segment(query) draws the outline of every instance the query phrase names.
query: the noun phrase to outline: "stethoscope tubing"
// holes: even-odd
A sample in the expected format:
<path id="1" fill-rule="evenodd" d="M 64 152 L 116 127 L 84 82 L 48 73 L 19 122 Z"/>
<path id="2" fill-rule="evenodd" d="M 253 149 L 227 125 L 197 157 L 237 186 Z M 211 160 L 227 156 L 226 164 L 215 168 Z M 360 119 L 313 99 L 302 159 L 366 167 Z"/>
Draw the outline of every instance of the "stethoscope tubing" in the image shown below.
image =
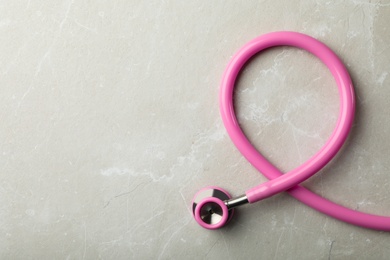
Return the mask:
<path id="1" fill-rule="evenodd" d="M 285 31 L 266 34 L 254 39 L 241 48 L 232 58 L 226 69 L 221 83 L 220 98 L 220 111 L 224 124 L 231 139 L 238 149 L 249 162 L 270 181 L 261 184 L 245 192 L 249 203 L 253 203 L 286 190 L 293 197 L 314 209 L 340 220 L 362 227 L 386 231 L 390 231 L 390 217 L 381 216 L 365 213 L 342 206 L 328 200 L 310 191 L 299 184 L 319 171 L 337 154 L 347 138 L 353 124 L 355 109 L 355 99 L 352 81 L 346 68 L 334 52 L 323 43 L 305 34 Z M 235 114 L 234 105 L 234 89 L 236 80 L 239 73 L 248 60 L 256 54 L 268 48 L 277 46 L 290 46 L 303 49 L 317 56 L 329 69 L 336 81 L 340 98 L 340 109 L 336 126 L 330 137 L 323 147 L 313 156 L 303 164 L 284 174 L 272 164 L 258 151 L 254 148 L 241 129 Z"/>

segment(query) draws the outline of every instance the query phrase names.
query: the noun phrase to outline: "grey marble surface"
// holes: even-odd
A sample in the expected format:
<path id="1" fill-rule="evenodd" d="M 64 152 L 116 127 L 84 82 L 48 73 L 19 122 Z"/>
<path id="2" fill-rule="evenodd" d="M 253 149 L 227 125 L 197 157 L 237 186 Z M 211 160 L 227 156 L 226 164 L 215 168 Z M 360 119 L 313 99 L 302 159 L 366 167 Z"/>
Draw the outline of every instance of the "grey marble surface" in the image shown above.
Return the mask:
<path id="1" fill-rule="evenodd" d="M 265 180 L 238 152 L 227 135 L 219 115 L 218 98 L 219 83 L 226 65 L 234 52 L 252 38 L 271 31 L 290 30 L 306 33 L 328 44 L 347 65 L 353 79 L 357 95 L 357 115 L 351 136 L 340 154 L 323 170 L 303 184 L 308 188 L 343 205 L 367 212 L 389 215 L 390 119 L 388 113 L 390 93 L 390 26 L 390 1 L 384 1 L 183 1 L 89 1 L 83 0 L 51 1 L 0 1 L 0 82 L 1 92 L 0 163 L 0 258 L 9 259 L 388 259 L 390 254 L 390 233 L 364 229 L 340 222 L 307 207 L 283 193 L 257 204 L 241 208 L 227 227 L 216 231 L 201 229 L 191 217 L 190 203 L 195 192 L 204 186 L 219 185 L 236 195 Z M 244 69 L 237 84 L 237 109 L 239 120 L 252 143 L 284 172 L 305 161 L 323 145 L 335 125 L 338 108 L 338 98 L 335 83 L 327 69 L 314 57 L 303 51 L 291 48 L 276 48 L 255 57 Z"/>

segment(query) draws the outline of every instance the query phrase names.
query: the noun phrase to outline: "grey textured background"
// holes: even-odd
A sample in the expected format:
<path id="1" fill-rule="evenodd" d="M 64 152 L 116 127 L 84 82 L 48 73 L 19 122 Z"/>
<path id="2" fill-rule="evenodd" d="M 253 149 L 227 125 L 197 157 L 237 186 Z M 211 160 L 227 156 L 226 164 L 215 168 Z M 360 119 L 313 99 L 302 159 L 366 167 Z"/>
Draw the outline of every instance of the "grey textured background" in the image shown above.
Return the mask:
<path id="1" fill-rule="evenodd" d="M 355 85 L 357 96 L 357 115 L 352 134 L 339 156 L 322 171 L 305 183 L 308 188 L 341 204 L 367 212 L 389 215 L 389 140 L 390 120 L 388 113 L 390 92 L 388 75 L 390 67 L 389 1 L 175 1 L 91 1 L 83 0 L 51 1 L 0 1 L 0 107 L 0 166 L 0 257 L 4 259 L 340 259 L 388 259 L 390 252 L 390 237 L 388 233 L 364 229 L 343 223 L 321 214 L 282 194 L 255 205 L 242 207 L 227 228 L 210 232 L 199 227 L 190 215 L 190 201 L 197 190 L 207 185 L 219 185 L 236 195 L 265 180 L 238 152 L 227 135 L 220 118 L 218 104 L 219 81 L 231 55 L 252 38 L 271 31 L 290 30 L 306 33 L 328 44 L 347 65 Z M 253 144 L 282 170 L 287 171 L 305 161 L 323 145 L 335 125 L 338 107 L 336 86 L 329 72 L 316 58 L 303 51 L 291 48 L 276 48 L 260 54 L 246 66 L 238 82 L 236 103 L 240 122 Z"/>

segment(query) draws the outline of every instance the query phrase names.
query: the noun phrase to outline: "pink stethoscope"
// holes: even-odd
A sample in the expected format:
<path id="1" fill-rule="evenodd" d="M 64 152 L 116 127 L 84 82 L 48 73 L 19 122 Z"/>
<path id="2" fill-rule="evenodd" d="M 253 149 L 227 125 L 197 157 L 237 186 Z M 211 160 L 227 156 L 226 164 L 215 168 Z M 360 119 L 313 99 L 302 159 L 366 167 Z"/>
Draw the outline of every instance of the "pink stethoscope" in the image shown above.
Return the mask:
<path id="1" fill-rule="evenodd" d="M 221 84 L 220 97 L 220 110 L 224 124 L 230 137 L 235 145 L 245 158 L 260 172 L 270 180 L 246 191 L 244 195 L 234 198 L 230 196 L 228 192 L 221 188 L 213 186 L 207 187 L 199 191 L 195 196 L 192 202 L 192 210 L 196 221 L 203 227 L 209 229 L 217 229 L 222 227 L 231 219 L 235 207 L 249 203 L 254 203 L 286 190 L 292 196 L 312 208 L 337 219 L 362 227 L 386 231 L 390 231 L 390 217 L 374 215 L 361 212 L 341 206 L 318 195 L 299 185 L 320 170 L 333 158 L 343 145 L 350 131 L 354 119 L 355 105 L 354 89 L 348 72 L 343 64 L 333 51 L 321 42 L 307 35 L 295 32 L 273 32 L 261 36 L 252 40 L 242 47 L 233 57 L 225 70 Z M 284 174 L 272 164 L 259 152 L 253 146 L 248 140 L 241 129 L 235 114 L 233 102 L 233 93 L 237 76 L 247 61 L 257 53 L 271 47 L 284 45 L 302 48 L 315 55 L 328 67 L 336 81 L 340 98 L 340 110 L 336 126 L 331 136 L 320 150 L 314 156 L 298 167 Z"/>

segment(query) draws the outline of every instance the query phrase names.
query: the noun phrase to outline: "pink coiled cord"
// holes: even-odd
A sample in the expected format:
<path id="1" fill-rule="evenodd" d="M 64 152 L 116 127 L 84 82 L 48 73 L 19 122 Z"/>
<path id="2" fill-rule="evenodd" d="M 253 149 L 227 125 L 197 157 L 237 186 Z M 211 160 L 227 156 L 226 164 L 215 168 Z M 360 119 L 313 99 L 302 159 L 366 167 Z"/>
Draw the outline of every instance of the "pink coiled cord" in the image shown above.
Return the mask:
<path id="1" fill-rule="evenodd" d="M 312 37 L 297 32 L 273 32 L 261 36 L 249 42 L 238 51 L 231 60 L 226 69 L 222 80 L 220 94 L 220 110 L 224 124 L 231 139 L 241 153 L 256 169 L 270 180 L 245 192 L 244 201 L 253 203 L 281 192 L 286 191 L 295 198 L 314 209 L 330 216 L 348 223 L 362 227 L 386 231 L 390 231 L 390 217 L 380 216 L 361 212 L 341 206 L 318 195 L 299 185 L 301 183 L 322 169 L 337 153 L 345 142 L 353 123 L 355 108 L 355 100 L 353 86 L 348 71 L 333 51 L 325 45 Z M 260 153 L 252 145 L 241 130 L 234 111 L 233 94 L 236 79 L 240 71 L 249 59 L 262 50 L 277 46 L 291 46 L 304 49 L 315 55 L 328 67 L 336 81 L 340 98 L 340 110 L 336 126 L 331 136 L 325 144 L 317 153 L 304 163 L 296 168 L 284 174 L 272 164 Z M 201 198 L 201 202 L 193 205 L 195 220 L 202 226 L 209 229 L 221 228 L 230 218 L 225 215 L 228 209 L 232 211 L 229 207 L 229 199 L 219 203 L 212 197 Z M 205 212 L 204 205 L 216 206 L 222 214 L 217 223 L 207 223 L 204 216 Z M 207 209 L 207 214 L 215 214 L 214 209 Z"/>

